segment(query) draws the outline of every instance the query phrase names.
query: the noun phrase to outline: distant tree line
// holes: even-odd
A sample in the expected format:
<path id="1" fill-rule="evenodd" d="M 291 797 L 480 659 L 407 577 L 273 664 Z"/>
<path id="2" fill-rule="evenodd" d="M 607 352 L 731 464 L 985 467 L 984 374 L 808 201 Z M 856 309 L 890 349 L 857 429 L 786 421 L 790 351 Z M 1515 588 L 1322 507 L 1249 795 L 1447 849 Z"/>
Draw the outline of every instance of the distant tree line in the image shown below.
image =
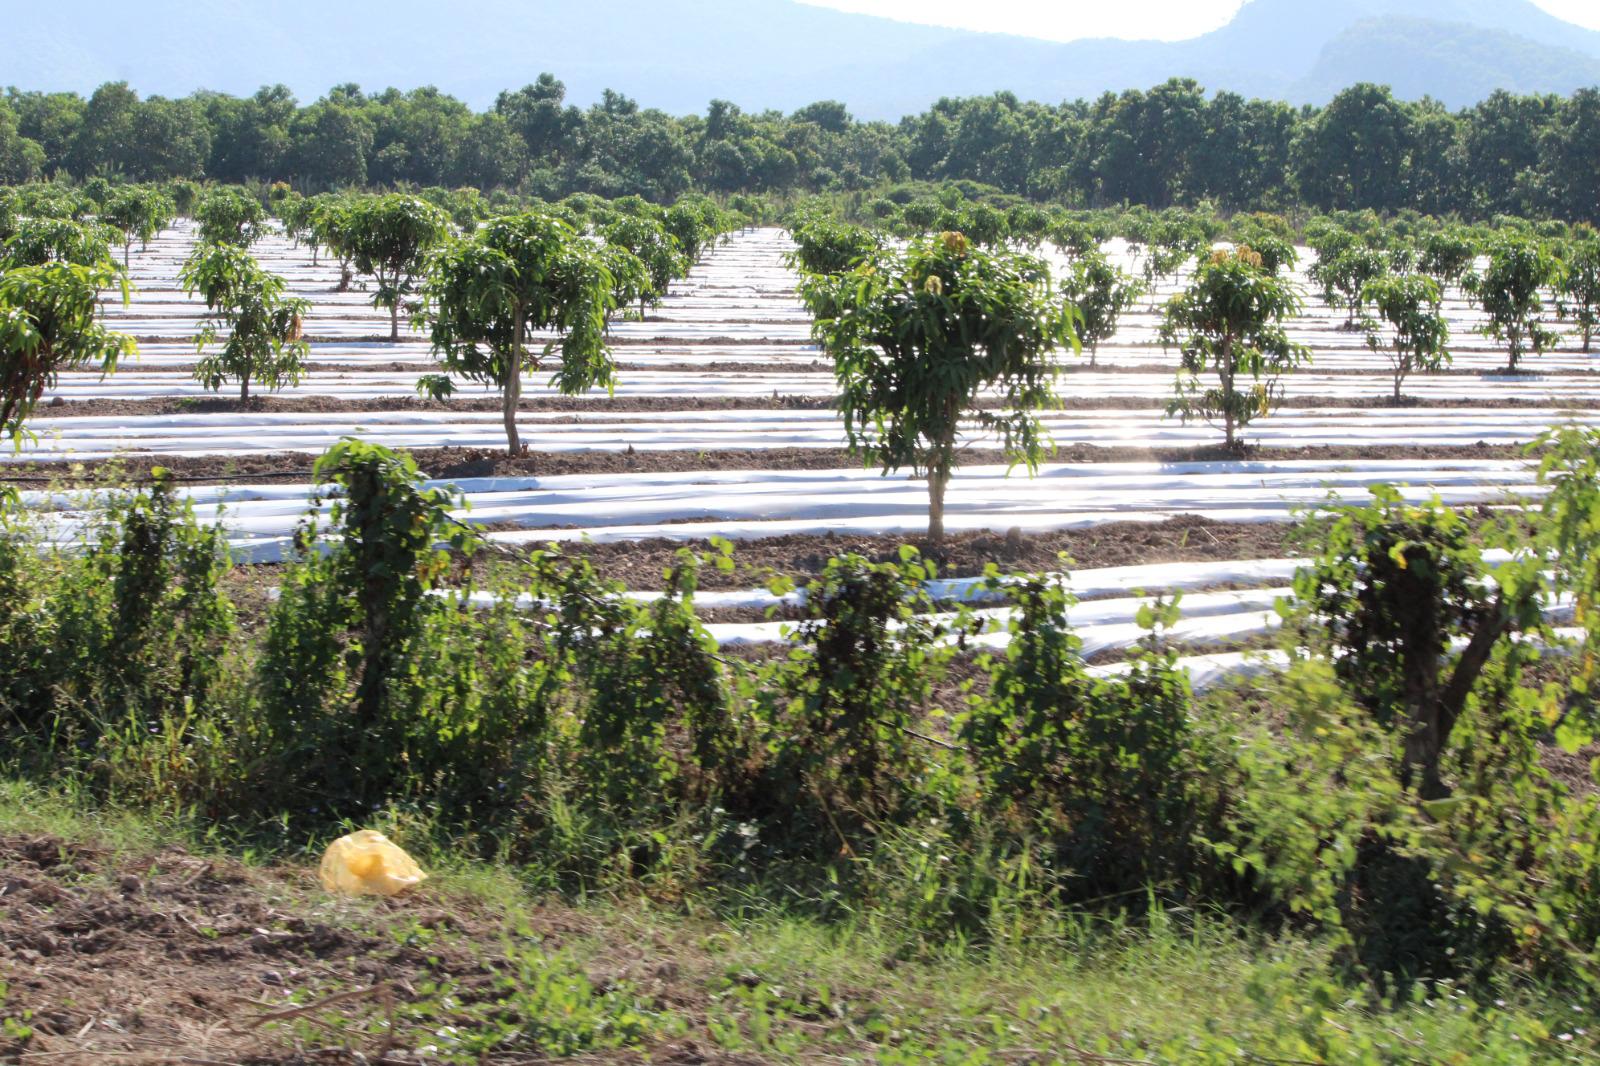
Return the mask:
<path id="1" fill-rule="evenodd" d="M 788 194 L 857 191 L 903 181 L 971 181 L 1032 200 L 1089 208 L 1126 203 L 1160 208 L 1209 202 L 1223 209 L 1401 209 L 1484 218 L 1506 213 L 1591 221 L 1600 216 L 1600 90 L 1584 89 L 1570 96 L 1497 94 L 1456 113 L 1431 100 L 1402 102 L 1383 86 L 1357 84 L 1318 109 L 1206 91 L 1192 79 L 1055 105 L 1021 101 L 1009 93 L 942 101 L 897 123 L 856 121 L 841 103 L 822 101 L 791 113 L 747 112 L 726 101 L 713 101 L 704 115 L 672 116 L 611 91 L 587 110 L 570 105 L 562 82 L 545 73 L 534 84 L 504 93 L 482 114 L 434 88 L 368 94 L 347 84 L 304 106 L 283 86 L 266 87 L 247 99 L 203 91 L 180 99 L 142 98 L 124 82 L 104 84 L 90 96 L 8 90 L 0 102 L 0 182 L 100 176 L 138 181 L 288 182 L 305 193 L 352 187 L 467 186 L 553 199 L 576 192 L 669 201 L 687 192 Z"/>

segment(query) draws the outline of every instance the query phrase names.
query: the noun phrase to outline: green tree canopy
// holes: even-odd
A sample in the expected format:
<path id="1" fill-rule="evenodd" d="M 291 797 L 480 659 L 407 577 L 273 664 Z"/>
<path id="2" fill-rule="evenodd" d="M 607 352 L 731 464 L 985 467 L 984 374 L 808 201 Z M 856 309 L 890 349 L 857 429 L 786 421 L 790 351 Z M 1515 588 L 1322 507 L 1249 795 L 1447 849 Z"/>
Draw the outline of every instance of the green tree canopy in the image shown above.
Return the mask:
<path id="1" fill-rule="evenodd" d="M 346 291 L 350 280 L 348 266 L 348 237 L 353 205 L 352 198 L 346 195 L 325 193 L 311 198 L 307 214 L 306 238 L 311 245 L 314 265 L 321 251 L 327 250 L 340 260 L 342 269 L 339 291 Z"/>
<path id="2" fill-rule="evenodd" d="M 623 215 L 599 227 L 600 236 L 609 244 L 633 254 L 645 266 L 649 282 L 648 289 L 639 295 L 640 303 L 657 302 L 665 295 L 672 280 L 686 275 L 690 265 L 675 239 L 656 218 L 643 215 Z"/>
<path id="3" fill-rule="evenodd" d="M 426 254 L 449 236 L 450 222 L 444 211 L 421 198 L 397 194 L 359 198 L 349 207 L 343 229 L 343 247 L 349 254 L 357 270 L 375 276 L 378 286 L 373 299 L 374 306 L 389 309 L 391 317 L 391 340 L 399 340 L 399 310 L 406 297 L 411 294 L 424 265 Z"/>
<path id="4" fill-rule="evenodd" d="M 1189 420 L 1197 417 L 1222 426 L 1227 448 L 1237 447 L 1237 431 L 1270 410 L 1278 395 L 1277 378 L 1310 358 L 1305 347 L 1291 342 L 1283 327 L 1284 319 L 1300 311 L 1301 301 L 1291 282 L 1265 271 L 1259 256 L 1246 246 L 1218 252 L 1200 266 L 1189 288 L 1169 301 L 1161 331 L 1163 345 L 1178 345 L 1183 356 L 1176 397 L 1167 411 Z M 1218 382 L 1213 387 L 1201 377 L 1215 373 Z"/>
<path id="5" fill-rule="evenodd" d="M 684 198 L 667 210 L 663 217 L 663 225 L 678 242 L 680 249 L 689 259 L 691 264 L 698 261 L 704 251 L 725 229 L 719 210 L 713 202 L 704 198 Z"/>
<path id="6" fill-rule="evenodd" d="M 833 315 L 816 321 L 813 333 L 833 359 L 841 393 L 840 405 L 850 446 L 866 463 L 880 465 L 886 473 L 909 467 L 929 481 L 929 539 L 937 545 L 944 540 L 944 495 L 955 465 L 957 439 L 964 416 L 999 436 L 1006 455 L 1034 471 L 1044 456 L 1047 441 L 1035 410 L 1056 402 L 1054 349 L 1078 345 L 1070 313 L 1053 293 L 1045 263 L 1027 255 L 978 249 L 960 232 L 913 240 L 905 251 L 883 250 L 854 270 L 843 274 L 807 274 L 801 285 L 811 305 L 833 308 Z M 979 397 L 997 400 L 994 407 L 976 408 Z"/>
<path id="7" fill-rule="evenodd" d="M 171 198 L 156 186 L 122 186 L 114 192 L 100 213 L 101 220 L 122 232 L 124 247 L 123 266 L 127 268 L 132 241 L 138 239 L 145 245 L 173 221 L 176 215 L 176 208 Z"/>
<path id="8" fill-rule="evenodd" d="M 1559 313 L 1564 318 L 1571 318 L 1577 323 L 1583 353 L 1591 352 L 1596 325 L 1600 325 L 1600 234 L 1591 228 L 1580 227 L 1576 236 L 1563 249 L 1564 266 L 1559 287 Z"/>
<path id="9" fill-rule="evenodd" d="M 501 390 L 508 445 L 513 455 L 522 451 L 515 421 L 524 370 L 539 371 L 548 355 L 559 349 L 561 358 L 553 382 L 562 393 L 572 395 L 596 386 L 614 387 L 614 364 L 604 336 L 608 314 L 614 309 L 613 280 L 596 245 L 562 221 L 547 214 L 532 212 L 490 220 L 471 237 L 458 239 L 434 256 L 424 289 L 433 348 L 447 374 L 426 376 L 418 389 L 439 399 L 454 392 L 450 373 L 493 385 Z M 556 339 L 540 344 L 538 333 L 555 333 Z"/>
<path id="10" fill-rule="evenodd" d="M 1345 308 L 1348 313 L 1346 328 L 1357 329 L 1364 302 L 1364 295 L 1368 283 L 1388 272 L 1389 262 L 1382 252 L 1358 242 L 1345 247 L 1325 258 L 1320 257 L 1307 273 L 1310 278 L 1321 286 L 1325 303 L 1332 308 Z"/>
<path id="11" fill-rule="evenodd" d="M 1121 315 L 1139 299 L 1143 289 L 1137 280 L 1120 269 L 1101 253 L 1094 251 L 1082 255 L 1072 262 L 1061 283 L 1061 291 L 1066 303 L 1077 310 L 1080 339 L 1090 347 L 1092 367 L 1096 365 L 1099 344 L 1115 335 Z"/>
<path id="12" fill-rule="evenodd" d="M 1363 322 L 1369 349 L 1386 354 L 1393 370 L 1393 401 L 1399 404 L 1404 380 L 1413 370 L 1434 371 L 1449 361 L 1449 326 L 1441 310 L 1441 292 L 1439 284 L 1431 278 L 1420 274 L 1387 274 L 1368 282 L 1361 298 L 1376 311 Z"/>
<path id="13" fill-rule="evenodd" d="M 63 218 L 31 217 L 17 222 L 12 234 L 0 249 L 0 269 L 63 263 L 95 268 L 115 266 L 110 245 L 117 233 L 109 227 L 95 222 L 82 223 Z"/>
<path id="14" fill-rule="evenodd" d="M 196 346 L 201 353 L 227 330 L 221 349 L 199 359 L 194 377 L 214 392 L 230 379 L 240 381 L 240 402 L 248 401 L 252 381 L 274 391 L 297 382 L 303 373 L 308 347 L 303 338 L 303 318 L 311 311 L 308 300 L 286 297 L 284 280 L 263 269 L 244 248 L 231 244 L 201 244 L 180 270 L 180 281 L 191 294 L 199 294 L 213 314 L 205 322 Z"/>
<path id="15" fill-rule="evenodd" d="M 132 338 L 106 330 L 100 316 L 99 291 L 120 284 L 126 301 L 126 279 L 107 262 L 88 265 L 53 261 L 42 265 L 18 267 L 0 272 L 0 432 L 20 441 L 24 425 L 45 389 L 55 384 L 61 371 L 98 364 L 104 373 L 113 370 L 120 359 L 137 350 Z"/>
<path id="16" fill-rule="evenodd" d="M 1471 268 L 1477 254 L 1477 243 L 1470 230 L 1459 226 L 1444 226 L 1432 230 L 1423 236 L 1420 247 L 1417 268 L 1423 273 L 1437 281 L 1442 288 L 1459 282 Z"/>
<path id="17" fill-rule="evenodd" d="M 195 208 L 194 216 L 199 225 L 199 237 L 205 243 L 226 244 L 247 248 L 266 233 L 267 213 L 260 200 L 237 188 L 223 187 L 213 189 L 204 194 Z"/>
<path id="18" fill-rule="evenodd" d="M 870 229 L 825 214 L 815 214 L 804 217 L 791 225 L 790 232 L 797 247 L 786 257 L 789 264 L 807 274 L 839 274 L 850 270 L 877 252 L 882 242 Z"/>
<path id="19" fill-rule="evenodd" d="M 1508 371 L 1515 372 L 1521 359 L 1528 354 L 1539 355 L 1559 342 L 1559 334 L 1545 325 L 1545 291 L 1561 281 L 1561 265 L 1544 242 L 1528 235 L 1506 232 L 1497 237 L 1488 248 L 1488 265 L 1484 271 L 1470 273 L 1465 280 L 1466 289 L 1486 314 L 1488 320 L 1478 329 L 1482 334 L 1506 343 L 1508 352 Z"/>

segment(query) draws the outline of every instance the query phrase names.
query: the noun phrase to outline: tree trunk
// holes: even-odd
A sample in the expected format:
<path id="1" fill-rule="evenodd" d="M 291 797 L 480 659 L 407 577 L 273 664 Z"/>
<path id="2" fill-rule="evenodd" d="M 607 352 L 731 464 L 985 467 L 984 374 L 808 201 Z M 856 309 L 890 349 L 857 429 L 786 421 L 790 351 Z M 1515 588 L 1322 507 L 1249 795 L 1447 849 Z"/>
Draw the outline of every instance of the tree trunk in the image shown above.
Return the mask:
<path id="1" fill-rule="evenodd" d="M 514 456 L 520 454 L 522 450 L 517 423 L 517 415 L 520 398 L 520 367 L 514 353 L 512 372 L 506 385 L 503 396 L 503 415 L 508 444 L 509 453 Z"/>
<path id="2" fill-rule="evenodd" d="M 1411 718 L 1404 742 L 1404 784 L 1408 787 L 1415 785 L 1422 799 L 1441 799 L 1451 794 L 1441 777 L 1440 763 L 1445 746 L 1476 682 L 1491 658 L 1495 645 L 1512 627 L 1512 614 L 1503 600 L 1497 600 L 1490 615 L 1482 621 L 1459 658 L 1448 683 L 1438 692 L 1408 692 Z"/>
<path id="3" fill-rule="evenodd" d="M 391 335 L 390 339 L 393 343 L 399 340 L 398 325 L 398 317 L 399 301 L 397 298 L 391 306 Z"/>
<path id="4" fill-rule="evenodd" d="M 1230 452 L 1234 447 L 1236 439 L 1236 425 L 1233 399 L 1235 392 L 1234 386 L 1235 370 L 1233 363 L 1234 340 L 1232 336 L 1225 336 L 1223 340 L 1222 353 L 1219 368 L 1219 377 L 1224 399 L 1225 445 Z"/>
<path id="5" fill-rule="evenodd" d="M 520 309 L 515 316 L 512 346 L 507 355 L 507 370 L 503 392 L 503 415 L 508 444 L 509 453 L 514 456 L 520 454 L 522 450 L 516 420 L 520 401 L 521 383 L 523 315 Z"/>
<path id="6" fill-rule="evenodd" d="M 249 400 L 250 375 L 247 373 L 241 377 L 241 385 L 240 400 L 241 404 L 247 404 Z"/>
<path id="7" fill-rule="evenodd" d="M 124 268 L 126 273 L 130 268 L 130 261 L 131 239 L 125 243 L 124 250 Z"/>
<path id="8" fill-rule="evenodd" d="M 1098 341 L 1091 344 L 1091 368 L 1095 368 L 1097 364 Z"/>
<path id="9" fill-rule="evenodd" d="M 929 501 L 929 516 L 928 539 L 935 551 L 943 547 L 945 535 L 944 522 L 944 510 L 945 494 L 950 478 L 948 469 L 936 469 L 930 469 L 928 477 Z"/>

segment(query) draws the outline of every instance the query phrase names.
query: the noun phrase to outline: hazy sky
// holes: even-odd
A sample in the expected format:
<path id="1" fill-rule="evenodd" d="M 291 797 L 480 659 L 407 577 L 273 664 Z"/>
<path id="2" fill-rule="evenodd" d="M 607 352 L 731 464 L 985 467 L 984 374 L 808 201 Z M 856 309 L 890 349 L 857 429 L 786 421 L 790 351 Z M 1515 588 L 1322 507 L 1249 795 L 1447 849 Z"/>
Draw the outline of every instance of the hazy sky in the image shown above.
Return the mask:
<path id="1" fill-rule="evenodd" d="M 1223 25 L 1237 12 L 1243 0 L 1020 0 L 883 0 L 800 0 L 815 5 L 930 24 L 1011 33 L 1058 40 L 1103 36 L 1176 40 L 1191 37 Z M 1600 30 L 1600 4 L 1593 0 L 1534 0 L 1541 8 L 1575 23 Z"/>

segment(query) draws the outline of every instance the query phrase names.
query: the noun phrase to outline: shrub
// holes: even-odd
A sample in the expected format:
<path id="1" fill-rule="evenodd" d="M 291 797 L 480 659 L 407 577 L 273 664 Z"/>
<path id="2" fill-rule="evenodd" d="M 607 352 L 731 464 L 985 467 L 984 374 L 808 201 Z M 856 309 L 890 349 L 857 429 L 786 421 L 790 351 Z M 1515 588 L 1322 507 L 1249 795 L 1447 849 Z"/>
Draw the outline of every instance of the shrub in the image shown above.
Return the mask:
<path id="1" fill-rule="evenodd" d="M 178 502 L 166 473 L 160 469 L 149 492 L 113 493 L 103 515 L 85 531 L 80 552 L 48 547 L 14 509 L 8 511 L 0 556 L 0 679 L 0 696 L 7 730 L 21 747 L 103 757 L 116 738 L 140 738 L 209 705 L 222 680 L 224 654 L 234 633 L 233 607 L 221 584 L 229 564 L 225 538 L 217 527 L 199 525 L 189 504 Z M 101 772 L 116 768 L 112 758 L 99 764 Z"/>
<path id="2" fill-rule="evenodd" d="M 1385 726 L 1397 732 L 1405 748 L 1403 781 L 1429 799 L 1447 795 L 1440 764 L 1475 684 L 1500 643 L 1513 632 L 1538 624 L 1540 580 L 1536 562 L 1507 563 L 1491 572 L 1463 517 L 1435 502 L 1412 506 L 1391 486 L 1375 486 L 1372 506 L 1337 508 L 1315 564 L 1298 574 L 1295 594 L 1317 617 L 1311 641 L 1329 651 L 1342 684 Z M 1461 656 L 1451 661 L 1451 641 L 1460 636 L 1466 643 Z"/>
<path id="3" fill-rule="evenodd" d="M 1088 672 L 1067 618 L 1073 600 L 1058 579 L 1031 578 L 1002 586 L 1015 610 L 1005 655 L 981 661 L 990 676 L 987 694 L 973 698 L 957 730 L 974 763 L 979 794 L 990 815 L 1009 821 L 1020 839 L 1038 840 L 1064 898 L 1082 900 L 1121 897 L 1179 884 L 1192 872 L 1196 769 L 1190 725 L 1190 695 L 1186 676 L 1173 667 L 1175 654 L 1161 645 L 1159 628 L 1177 620 L 1176 605 L 1157 602 L 1141 610 L 1139 622 L 1151 632 L 1123 673 L 1096 678 Z"/>
<path id="4" fill-rule="evenodd" d="M 831 560 L 805 591 L 804 620 L 799 623 L 795 647 L 769 678 L 767 717 L 773 734 L 769 744 L 772 813 L 787 820 L 802 839 L 830 839 L 842 854 L 852 854 L 877 826 L 909 817 L 930 771 L 929 744 L 915 734 L 952 651 L 943 641 L 950 630 L 927 613 L 932 606 L 922 585 L 935 571 L 911 549 L 902 547 L 900 564 L 873 564 L 853 554 Z"/>
<path id="5" fill-rule="evenodd" d="M 336 537 L 325 546 L 313 511 L 297 534 L 297 556 L 289 567 L 267 625 L 259 679 L 264 737 L 274 767 L 271 780 L 288 794 L 279 797 L 293 812 L 321 806 L 337 812 L 367 809 L 406 789 L 408 741 L 420 724 L 412 713 L 418 692 L 431 684 L 410 659 L 432 616 L 446 607 L 443 599 L 431 595 L 450 563 L 439 542 L 470 550 L 473 538 L 448 515 L 453 499 L 442 491 L 422 489 L 414 461 L 372 444 L 347 439 L 318 459 L 314 476 L 341 489 L 328 521 Z"/>

